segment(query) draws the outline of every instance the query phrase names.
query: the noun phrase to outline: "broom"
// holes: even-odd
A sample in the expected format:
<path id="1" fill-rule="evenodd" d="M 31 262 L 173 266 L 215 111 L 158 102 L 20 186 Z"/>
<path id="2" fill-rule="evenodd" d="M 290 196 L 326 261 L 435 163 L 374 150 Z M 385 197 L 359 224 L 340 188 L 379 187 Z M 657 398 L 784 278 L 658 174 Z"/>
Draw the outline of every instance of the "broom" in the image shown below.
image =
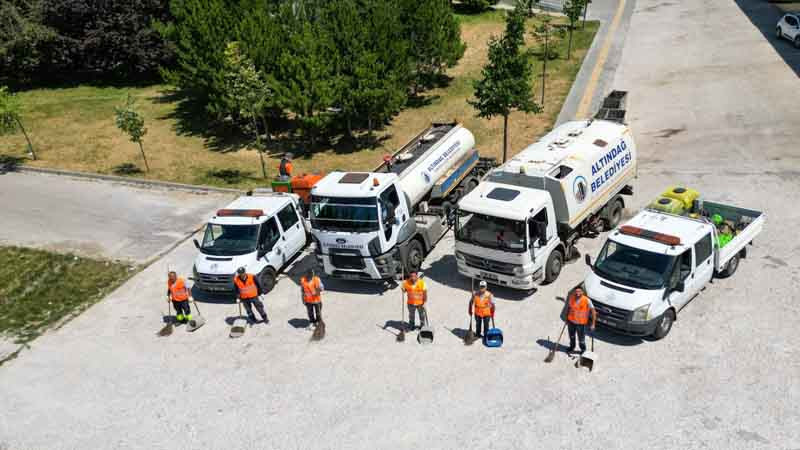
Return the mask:
<path id="1" fill-rule="evenodd" d="M 173 323 L 171 311 L 171 302 L 169 298 L 167 298 L 168 308 L 168 314 L 167 318 L 168 322 L 162 329 L 157 332 L 157 336 L 163 337 L 171 335 L 173 331 Z"/>
<path id="2" fill-rule="evenodd" d="M 405 314 L 404 316 L 405 307 L 404 292 L 401 287 L 401 312 L 400 333 L 397 335 L 396 340 L 398 342 L 405 342 Z"/>
<path id="3" fill-rule="evenodd" d="M 470 318 L 469 328 L 463 339 L 465 345 L 472 345 L 476 339 L 476 337 L 472 327 L 472 323 L 473 319 L 472 314 L 469 314 Z M 473 297 L 474 297 L 474 279 L 475 278 L 471 279 L 472 284 L 471 288 Z"/>

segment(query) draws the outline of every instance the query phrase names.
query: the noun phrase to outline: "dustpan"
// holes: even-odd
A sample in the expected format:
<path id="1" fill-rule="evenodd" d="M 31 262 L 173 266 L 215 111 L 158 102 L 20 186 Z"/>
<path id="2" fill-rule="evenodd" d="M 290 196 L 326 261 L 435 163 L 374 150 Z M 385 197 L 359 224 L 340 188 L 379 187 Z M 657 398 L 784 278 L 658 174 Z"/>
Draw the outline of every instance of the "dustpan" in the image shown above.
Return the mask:
<path id="1" fill-rule="evenodd" d="M 495 327 L 494 320 L 492 317 L 492 328 L 485 332 L 483 339 L 484 345 L 488 347 L 501 347 L 503 343 L 503 334 L 501 329 Z"/>
<path id="2" fill-rule="evenodd" d="M 586 351 L 581 354 L 578 362 L 579 366 L 587 367 L 591 372 L 593 368 L 594 364 L 597 360 L 597 355 L 594 351 L 594 337 L 592 334 L 591 339 L 591 351 Z"/>
<path id="3" fill-rule="evenodd" d="M 196 317 L 188 321 L 186 328 L 187 332 L 193 332 L 203 326 L 206 322 L 197 305 L 196 301 L 192 298 L 192 302 L 195 308 L 196 313 Z"/>
<path id="4" fill-rule="evenodd" d="M 429 344 L 433 343 L 434 335 L 433 328 L 426 324 L 420 330 L 418 334 L 417 339 L 420 344 Z"/>

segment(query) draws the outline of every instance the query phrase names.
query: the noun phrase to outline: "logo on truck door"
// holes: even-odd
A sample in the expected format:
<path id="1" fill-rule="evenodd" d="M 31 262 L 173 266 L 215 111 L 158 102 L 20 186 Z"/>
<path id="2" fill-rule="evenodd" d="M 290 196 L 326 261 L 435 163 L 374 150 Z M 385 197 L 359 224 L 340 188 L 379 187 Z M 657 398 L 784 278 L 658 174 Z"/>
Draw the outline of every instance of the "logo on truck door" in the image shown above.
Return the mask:
<path id="1" fill-rule="evenodd" d="M 578 203 L 582 203 L 585 200 L 587 191 L 587 183 L 586 179 L 582 176 L 578 176 L 574 179 L 573 186 L 573 191 L 575 198 Z"/>

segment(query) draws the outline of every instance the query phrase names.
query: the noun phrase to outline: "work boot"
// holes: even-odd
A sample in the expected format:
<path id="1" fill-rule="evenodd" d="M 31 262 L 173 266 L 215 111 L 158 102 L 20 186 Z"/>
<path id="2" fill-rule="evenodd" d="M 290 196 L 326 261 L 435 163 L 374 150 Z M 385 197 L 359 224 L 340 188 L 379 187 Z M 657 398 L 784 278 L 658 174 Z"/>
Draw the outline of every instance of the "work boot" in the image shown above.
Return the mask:
<path id="1" fill-rule="evenodd" d="M 255 316 L 248 316 L 248 322 L 250 325 L 254 324 L 258 322 Z"/>
<path id="2" fill-rule="evenodd" d="M 267 324 L 269 324 L 269 320 L 268 317 L 264 316 L 262 319 L 262 323 L 266 325 Z"/>
<path id="3" fill-rule="evenodd" d="M 185 322 L 188 322 L 192 320 L 192 315 L 190 314 L 184 316 L 185 320 Z"/>
<path id="4" fill-rule="evenodd" d="M 184 321 L 184 315 L 182 314 L 177 314 L 176 317 L 176 321 L 180 323 L 183 323 Z"/>
<path id="5" fill-rule="evenodd" d="M 575 353 L 576 351 L 577 350 L 573 347 L 570 347 L 567 351 L 566 353 L 570 355 Z"/>

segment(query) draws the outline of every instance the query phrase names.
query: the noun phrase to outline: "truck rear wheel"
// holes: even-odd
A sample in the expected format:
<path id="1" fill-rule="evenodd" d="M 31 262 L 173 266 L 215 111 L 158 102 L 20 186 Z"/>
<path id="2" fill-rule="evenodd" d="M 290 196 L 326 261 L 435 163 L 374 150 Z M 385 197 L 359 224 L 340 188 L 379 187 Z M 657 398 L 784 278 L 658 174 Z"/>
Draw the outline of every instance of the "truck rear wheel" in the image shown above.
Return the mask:
<path id="1" fill-rule="evenodd" d="M 425 256 L 423 247 L 419 240 L 416 239 L 410 242 L 407 255 L 406 272 L 407 273 L 418 271 L 421 267 Z"/>
<path id="2" fill-rule="evenodd" d="M 545 283 L 549 284 L 556 280 L 560 273 L 563 266 L 564 257 L 560 249 L 556 249 L 551 252 L 548 258 L 545 270 Z"/>
<path id="3" fill-rule="evenodd" d="M 617 227 L 621 221 L 622 217 L 623 209 L 623 205 L 621 200 L 618 199 L 608 206 L 609 210 L 604 221 L 605 230 L 608 231 L 613 229 Z"/>
<path id="4" fill-rule="evenodd" d="M 276 280 L 276 274 L 275 270 L 270 267 L 268 267 L 259 272 L 258 279 L 265 294 L 269 292 L 274 288 Z"/>
<path id="5" fill-rule="evenodd" d="M 674 311 L 670 309 L 663 314 L 652 336 L 657 340 L 665 338 L 670 331 L 673 324 L 675 320 L 675 315 Z"/>
<path id="6" fill-rule="evenodd" d="M 722 278 L 727 278 L 733 275 L 736 271 L 739 264 L 740 256 L 738 253 L 732 257 L 728 262 L 723 270 L 718 274 Z"/>

